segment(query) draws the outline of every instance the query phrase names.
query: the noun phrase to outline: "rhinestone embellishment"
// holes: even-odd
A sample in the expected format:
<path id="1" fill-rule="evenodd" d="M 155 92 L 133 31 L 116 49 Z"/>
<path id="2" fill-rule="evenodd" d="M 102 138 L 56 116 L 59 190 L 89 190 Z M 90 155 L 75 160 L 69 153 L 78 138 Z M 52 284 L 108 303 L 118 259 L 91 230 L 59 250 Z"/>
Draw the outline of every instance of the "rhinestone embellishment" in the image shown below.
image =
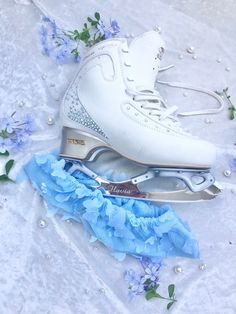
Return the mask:
<path id="1" fill-rule="evenodd" d="M 82 104 L 80 103 L 75 90 L 73 88 L 67 95 L 65 100 L 69 102 L 70 103 L 69 107 L 69 111 L 67 113 L 67 117 L 73 121 L 78 123 L 96 132 L 106 138 L 108 138 L 107 137 L 103 131 L 90 116 Z"/>

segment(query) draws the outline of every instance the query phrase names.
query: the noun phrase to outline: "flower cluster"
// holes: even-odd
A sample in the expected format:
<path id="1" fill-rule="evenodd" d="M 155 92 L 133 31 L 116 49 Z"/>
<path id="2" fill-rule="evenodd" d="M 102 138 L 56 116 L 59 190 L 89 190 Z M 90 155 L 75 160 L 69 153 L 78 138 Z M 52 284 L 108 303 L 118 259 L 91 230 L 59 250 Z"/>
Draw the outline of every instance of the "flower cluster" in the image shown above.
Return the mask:
<path id="1" fill-rule="evenodd" d="M 19 150 L 24 147 L 30 135 L 31 135 L 35 128 L 34 122 L 31 116 L 29 115 L 24 116 L 21 120 L 16 119 L 15 117 L 16 111 L 9 116 L 0 119 L 0 154 L 2 155 L 7 154 L 8 150 Z"/>
<path id="2" fill-rule="evenodd" d="M 120 32 L 120 28 L 116 20 L 110 20 L 110 24 L 107 28 L 100 17 L 100 15 L 97 11 L 94 15 L 94 18 L 88 17 L 87 19 L 87 23 L 84 23 L 82 31 L 75 30 L 73 31 L 68 31 L 60 28 L 56 25 L 55 21 L 45 16 L 42 19 L 43 23 L 40 28 L 39 33 L 40 41 L 42 48 L 42 53 L 50 57 L 58 64 L 68 63 L 72 58 L 75 62 L 79 62 L 80 60 L 79 46 L 81 43 L 87 47 L 90 47 L 95 44 L 101 41 L 109 38 L 114 37 Z"/>
<path id="3" fill-rule="evenodd" d="M 167 309 L 168 311 L 176 301 L 174 292 L 175 290 L 175 285 L 171 283 L 168 287 L 168 297 L 164 297 L 160 295 L 157 291 L 160 285 L 159 280 L 159 272 L 162 266 L 162 262 L 153 263 L 152 261 L 151 264 L 147 258 L 141 258 L 141 264 L 145 273 L 139 273 L 131 269 L 125 272 L 125 279 L 129 285 L 129 300 L 133 300 L 134 296 L 145 294 L 146 301 L 156 297 L 157 298 L 169 301 L 168 302 Z"/>
<path id="4" fill-rule="evenodd" d="M 144 274 L 141 274 L 136 272 L 132 269 L 126 271 L 125 276 L 125 280 L 128 282 L 129 286 L 129 299 L 132 300 L 134 296 L 142 294 L 150 290 L 151 289 L 157 289 L 159 286 L 159 272 L 161 268 L 162 264 L 161 262 L 155 263 L 148 263 L 141 262 L 142 265 L 144 270 Z"/>

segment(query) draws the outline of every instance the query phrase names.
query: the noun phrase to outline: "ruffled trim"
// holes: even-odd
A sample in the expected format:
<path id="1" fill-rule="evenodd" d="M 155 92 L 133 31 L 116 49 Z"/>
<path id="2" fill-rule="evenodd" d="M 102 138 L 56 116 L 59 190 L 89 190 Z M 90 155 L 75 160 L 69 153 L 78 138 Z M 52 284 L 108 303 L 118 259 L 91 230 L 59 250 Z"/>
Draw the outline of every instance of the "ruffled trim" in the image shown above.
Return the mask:
<path id="1" fill-rule="evenodd" d="M 73 219 L 83 223 L 94 238 L 99 240 L 113 251 L 118 252 L 120 257 L 126 254 L 145 256 L 151 258 L 173 256 L 182 256 L 195 258 L 199 257 L 199 253 L 197 241 L 193 238 L 187 224 L 180 220 L 169 205 L 158 207 L 149 202 L 117 198 L 110 198 L 104 197 L 101 191 L 93 188 L 97 183 L 79 171 L 73 176 L 66 171 L 67 165 L 64 159 L 58 159 L 55 155 L 49 154 L 50 155 L 35 156 L 24 168 L 26 173 L 32 184 L 39 192 L 48 204 L 49 210 L 53 214 L 57 214 L 61 215 L 63 219 Z"/>

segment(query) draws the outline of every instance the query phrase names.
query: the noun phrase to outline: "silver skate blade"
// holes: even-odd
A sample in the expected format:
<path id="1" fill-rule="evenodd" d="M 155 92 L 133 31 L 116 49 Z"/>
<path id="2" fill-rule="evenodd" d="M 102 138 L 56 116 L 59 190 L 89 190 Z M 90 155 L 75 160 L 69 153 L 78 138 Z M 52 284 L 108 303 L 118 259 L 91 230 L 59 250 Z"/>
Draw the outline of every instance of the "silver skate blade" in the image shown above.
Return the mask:
<path id="1" fill-rule="evenodd" d="M 103 191 L 104 196 L 109 197 L 113 197 L 130 198 L 140 200 L 160 202 L 174 203 L 197 202 L 203 201 L 210 200 L 214 198 L 221 192 L 221 188 L 219 187 L 217 183 L 212 185 L 208 189 L 198 192 L 193 192 L 187 188 L 180 190 L 171 191 L 165 192 L 167 191 L 161 191 L 149 193 L 140 191 L 136 185 L 131 184 L 126 184 L 102 183 Z"/>

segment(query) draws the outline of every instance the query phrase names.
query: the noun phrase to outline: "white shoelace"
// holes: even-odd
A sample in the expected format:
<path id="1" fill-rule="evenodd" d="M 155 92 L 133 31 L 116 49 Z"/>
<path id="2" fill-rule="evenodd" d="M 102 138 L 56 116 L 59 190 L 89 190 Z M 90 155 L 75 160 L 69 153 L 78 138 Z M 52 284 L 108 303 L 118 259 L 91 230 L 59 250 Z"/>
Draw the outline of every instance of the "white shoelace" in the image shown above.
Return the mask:
<path id="1" fill-rule="evenodd" d="M 159 121 L 163 120 L 167 118 L 171 119 L 174 122 L 178 122 L 177 116 L 192 116 L 197 115 L 216 114 L 222 111 L 224 106 L 224 101 L 219 95 L 214 92 L 204 88 L 200 87 L 194 87 L 194 86 L 179 82 L 169 82 L 158 80 L 157 79 L 157 83 L 163 84 L 171 87 L 180 88 L 191 90 L 205 94 L 206 94 L 216 99 L 219 104 L 218 108 L 200 110 L 184 112 L 177 112 L 178 108 L 177 106 L 168 107 L 167 103 L 163 99 L 160 95 L 158 91 L 149 88 L 141 87 L 137 87 L 135 91 L 129 88 L 125 90 L 129 95 L 133 96 L 133 100 L 138 102 L 142 102 L 141 108 L 149 110 L 149 115 L 154 116 L 159 116 Z M 173 65 L 172 65 L 159 69 L 159 72 L 167 70 L 173 67 Z"/>
<path id="2" fill-rule="evenodd" d="M 141 107 L 142 108 L 148 110 L 150 115 L 159 117 L 159 120 L 163 120 L 167 118 L 169 118 L 174 122 L 178 122 L 178 118 L 177 117 L 173 115 L 177 110 L 178 108 L 177 106 L 173 106 L 168 108 L 166 104 L 161 96 L 157 90 L 151 90 L 150 88 L 140 87 L 135 90 L 133 90 L 129 88 L 126 89 L 126 93 L 132 96 L 134 101 L 138 102 L 142 102 Z"/>

